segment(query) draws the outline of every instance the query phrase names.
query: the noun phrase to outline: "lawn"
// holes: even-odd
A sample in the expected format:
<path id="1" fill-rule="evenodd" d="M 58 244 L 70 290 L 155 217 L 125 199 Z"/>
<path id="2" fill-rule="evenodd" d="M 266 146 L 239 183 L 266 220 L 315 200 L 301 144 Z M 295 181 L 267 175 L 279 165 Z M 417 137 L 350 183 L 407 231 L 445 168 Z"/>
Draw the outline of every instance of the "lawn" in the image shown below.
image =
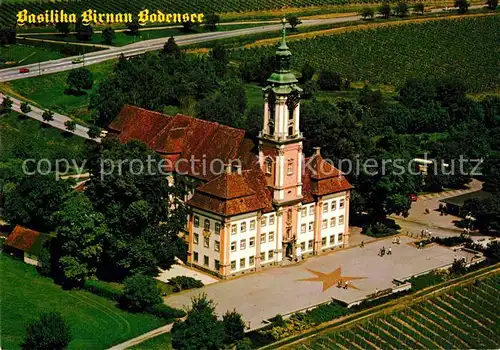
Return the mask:
<path id="1" fill-rule="evenodd" d="M 97 90 L 99 84 L 111 71 L 116 61 L 112 60 L 86 67 L 92 72 L 94 80 L 93 88 L 83 95 L 79 96 L 65 94 L 68 71 L 24 79 L 16 80 L 4 83 L 0 83 L 0 91 L 13 96 L 27 100 L 32 103 L 75 118 L 87 122 L 91 120 L 91 113 L 87 109 L 91 93 Z"/>
<path id="2" fill-rule="evenodd" d="M 60 312 L 70 325 L 73 338 L 68 349 L 104 349 L 140 335 L 163 325 L 163 321 L 153 316 L 142 314 L 133 314 L 123 311 L 116 307 L 114 302 L 87 292 L 75 290 L 69 291 L 63 290 L 50 279 L 39 275 L 34 267 L 2 254 L 0 258 L 0 272 L 2 279 L 0 290 L 2 297 L 2 320 L 1 324 L 2 348 L 7 349 L 17 349 L 24 339 L 25 325 L 31 320 L 37 318 L 41 312 L 53 311 Z"/>
<path id="3" fill-rule="evenodd" d="M 138 350 L 168 350 L 172 349 L 171 342 L 171 335 L 170 333 L 166 333 L 150 339 L 144 342 L 134 346 L 129 349 Z"/>
<path id="4" fill-rule="evenodd" d="M 11 67 L 15 65 L 29 64 L 51 60 L 58 59 L 64 57 L 61 53 L 40 47 L 30 46 L 17 44 L 4 47 L 1 47 L 0 52 L 0 59 L 6 62 L 17 62 L 7 65 L 0 62 L 0 69 L 2 68 Z"/>

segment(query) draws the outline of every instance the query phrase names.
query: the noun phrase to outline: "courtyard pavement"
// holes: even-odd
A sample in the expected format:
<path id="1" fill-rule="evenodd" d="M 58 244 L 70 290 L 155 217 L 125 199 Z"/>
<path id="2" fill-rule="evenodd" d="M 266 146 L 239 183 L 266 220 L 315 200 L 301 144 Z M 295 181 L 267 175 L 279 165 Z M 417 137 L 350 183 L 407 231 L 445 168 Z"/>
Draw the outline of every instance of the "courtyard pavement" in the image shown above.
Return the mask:
<path id="1" fill-rule="evenodd" d="M 256 329 L 266 325 L 262 322 L 278 314 L 285 315 L 336 299 L 344 301 L 348 303 L 362 299 L 371 293 L 393 287 L 392 279 L 401 279 L 451 264 L 455 257 L 459 258 L 463 256 L 469 259 L 465 252 L 455 252 L 442 246 L 432 245 L 420 250 L 410 243 L 415 240 L 401 235 L 401 245 L 392 245 L 392 237 L 368 243 L 362 248 L 358 246 L 353 248 L 326 253 L 320 256 L 308 258 L 299 264 L 265 269 L 259 272 L 224 281 L 197 289 L 166 297 L 165 301 L 168 305 L 179 308 L 186 308 L 190 306 L 192 297 L 204 293 L 217 304 L 216 311 L 220 316 L 229 310 L 236 309 L 243 317 L 250 329 Z M 343 281 L 350 280 L 348 289 L 339 288 L 335 285 L 340 276 Z M 386 249 L 392 246 L 392 255 L 378 256 L 379 251 L 384 245 Z"/>

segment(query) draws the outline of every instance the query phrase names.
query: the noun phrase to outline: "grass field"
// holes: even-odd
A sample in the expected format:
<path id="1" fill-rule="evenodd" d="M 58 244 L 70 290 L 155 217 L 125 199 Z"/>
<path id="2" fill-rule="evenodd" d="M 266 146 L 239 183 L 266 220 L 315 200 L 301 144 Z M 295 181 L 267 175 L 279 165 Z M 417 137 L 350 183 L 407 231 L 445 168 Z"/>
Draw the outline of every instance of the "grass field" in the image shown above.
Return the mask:
<path id="1" fill-rule="evenodd" d="M 493 90 L 500 86 L 500 66 L 497 61 L 500 56 L 500 47 L 498 43 L 498 29 L 500 25 L 500 15 L 495 16 L 469 17 L 457 19 L 442 19 L 418 23 L 406 23 L 385 28 L 376 28 L 372 29 L 368 26 L 365 30 L 339 31 L 330 35 L 303 40 L 291 41 L 289 45 L 293 53 L 293 67 L 298 70 L 307 62 L 315 66 L 318 70 L 327 69 L 337 71 L 354 81 L 367 81 L 371 83 L 388 84 L 397 86 L 410 76 L 423 77 L 440 77 L 448 75 L 459 75 L 472 91 L 480 91 Z M 239 50 L 232 54 L 232 58 L 237 61 L 256 61 L 265 55 L 272 55 L 275 50 L 274 40 L 270 46 Z"/>
<path id="2" fill-rule="evenodd" d="M 168 350 L 172 349 L 171 342 L 171 335 L 170 333 L 166 333 L 159 336 L 150 339 L 144 342 L 130 348 L 130 349 L 137 350 Z"/>
<path id="3" fill-rule="evenodd" d="M 498 348 L 500 344 L 500 315 L 497 310 L 500 300 L 500 274 L 480 281 L 476 284 L 471 284 L 454 288 L 444 294 L 409 306 L 405 309 L 394 312 L 389 312 L 385 315 L 359 322 L 341 331 L 324 334 L 294 345 L 294 349 L 381 349 L 464 348 Z"/>
<path id="4" fill-rule="evenodd" d="M 24 64 L 29 64 L 51 60 L 60 58 L 64 57 L 61 53 L 39 47 L 30 46 L 22 45 L 12 45 L 5 47 L 0 48 L 0 59 L 6 62 L 17 62 L 17 65 Z M 0 62 L 0 68 L 10 67 L 13 65 L 6 65 Z"/>
<path id="5" fill-rule="evenodd" d="M 92 90 L 87 90 L 87 94 L 78 96 L 65 94 L 67 76 L 69 72 L 63 72 L 24 79 L 16 80 L 10 82 L 0 83 L 0 91 L 15 97 L 23 98 L 38 105 L 69 116 L 75 117 L 84 121 L 89 121 L 91 117 L 91 113 L 87 109 L 91 92 L 97 90 L 99 84 L 111 70 L 116 61 L 112 60 L 86 67 L 93 73 L 94 82 Z"/>
<path id="6" fill-rule="evenodd" d="M 18 349 L 24 338 L 25 326 L 27 322 L 38 317 L 39 313 L 50 311 L 60 312 L 69 324 L 73 335 L 73 339 L 68 348 L 73 349 L 104 349 L 147 332 L 163 325 L 163 321 L 153 316 L 142 314 L 133 314 L 123 311 L 116 307 L 114 302 L 84 291 L 66 291 L 55 285 L 51 279 L 40 276 L 34 267 L 1 254 L 0 259 L 0 273 L 2 277 L 0 288 L 2 299 L 1 345 L 3 349 Z"/>
<path id="7" fill-rule="evenodd" d="M 75 159 L 80 159 L 83 155 L 84 139 L 80 137 L 65 133 L 58 129 L 50 127 L 45 127 L 39 122 L 29 118 L 22 117 L 14 112 L 1 116 L 0 121 L 0 162 L 5 162 L 15 158 L 20 159 L 40 159 L 45 158 L 52 160 L 60 158 Z"/>

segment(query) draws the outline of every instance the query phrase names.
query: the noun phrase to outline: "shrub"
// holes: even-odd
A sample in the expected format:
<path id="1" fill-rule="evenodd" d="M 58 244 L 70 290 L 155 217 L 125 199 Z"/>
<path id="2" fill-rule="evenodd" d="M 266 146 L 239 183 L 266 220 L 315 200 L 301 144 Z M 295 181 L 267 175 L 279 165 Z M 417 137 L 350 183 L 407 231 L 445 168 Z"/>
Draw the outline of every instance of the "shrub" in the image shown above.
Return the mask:
<path id="1" fill-rule="evenodd" d="M 176 276 L 178 277 L 174 277 L 169 280 L 169 284 L 173 285 L 174 287 L 174 292 L 179 292 L 183 290 L 186 290 L 196 288 L 200 288 L 204 286 L 204 285 L 201 281 L 191 277 L 185 276 Z"/>
<path id="2" fill-rule="evenodd" d="M 115 286 L 110 283 L 97 280 L 87 280 L 82 288 L 92 293 L 112 300 L 119 301 L 121 300 L 123 294 L 122 289 Z"/>
<path id="3" fill-rule="evenodd" d="M 58 350 L 67 348 L 68 345 L 72 338 L 69 326 L 59 313 L 51 312 L 47 313 L 42 313 L 39 319 L 31 322 L 26 329 L 26 337 L 24 343 L 22 344 L 22 348 L 32 350 L 38 349 L 43 350 Z"/>
<path id="4" fill-rule="evenodd" d="M 170 320 L 170 321 L 175 319 L 184 317 L 187 314 L 182 310 L 170 307 L 167 305 L 163 304 L 159 304 L 154 306 L 153 306 L 146 309 L 147 312 L 158 317 L 162 318 L 166 320 Z"/>
<path id="5" fill-rule="evenodd" d="M 368 19 L 373 19 L 375 13 L 374 9 L 369 7 L 366 7 L 361 10 L 360 15 L 363 19 L 367 20 Z"/>
<path id="6" fill-rule="evenodd" d="M 363 233 L 369 236 L 376 237 L 384 237 L 394 235 L 398 233 L 398 231 L 399 227 L 391 227 L 383 223 L 376 223 L 376 224 L 365 227 Z"/>
<path id="7" fill-rule="evenodd" d="M 124 287 L 123 296 L 120 301 L 123 308 L 134 310 L 144 310 L 155 305 L 160 304 L 162 300 L 159 289 L 155 280 L 151 277 L 138 274 L 126 278 L 124 281 Z"/>
<path id="8" fill-rule="evenodd" d="M 232 344 L 244 338 L 244 333 L 246 325 L 242 318 L 241 314 L 237 313 L 235 309 L 231 312 L 227 312 L 223 316 L 223 321 L 225 337 L 225 343 Z"/>
<path id="9" fill-rule="evenodd" d="M 306 314 L 311 321 L 318 324 L 332 320 L 346 315 L 350 313 L 350 310 L 346 307 L 335 302 L 330 303 L 321 305 L 317 307 L 312 310 L 306 312 Z"/>
<path id="10" fill-rule="evenodd" d="M 442 245 L 449 247 L 450 247 L 462 244 L 471 243 L 472 239 L 467 237 L 462 234 L 462 235 L 458 236 L 444 237 L 446 238 L 436 237 L 432 237 L 431 240 L 436 243 Z"/>
<path id="11" fill-rule="evenodd" d="M 321 90 L 330 91 L 337 91 L 341 90 L 342 84 L 342 79 L 339 73 L 330 71 L 322 71 L 319 75 L 318 80 L 318 84 Z"/>
<path id="12" fill-rule="evenodd" d="M 30 105 L 26 102 L 22 102 L 20 106 L 21 111 L 25 114 L 31 112 L 31 110 L 32 110 Z"/>
<path id="13" fill-rule="evenodd" d="M 312 99 L 317 91 L 317 84 L 316 82 L 312 80 L 309 80 L 303 84 L 302 89 L 303 87 L 302 98 L 305 99 Z"/>

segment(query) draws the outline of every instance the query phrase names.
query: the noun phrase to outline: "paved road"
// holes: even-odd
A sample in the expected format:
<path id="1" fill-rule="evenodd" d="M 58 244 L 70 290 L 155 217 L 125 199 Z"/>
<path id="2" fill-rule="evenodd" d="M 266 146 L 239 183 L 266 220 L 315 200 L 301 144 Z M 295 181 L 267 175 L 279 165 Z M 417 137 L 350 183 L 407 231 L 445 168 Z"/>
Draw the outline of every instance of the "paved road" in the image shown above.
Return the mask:
<path id="1" fill-rule="evenodd" d="M 137 42 L 121 47 L 115 47 L 108 50 L 86 54 L 84 65 L 90 65 L 117 58 L 122 54 L 127 57 L 142 54 L 148 51 L 158 50 L 162 48 L 167 38 L 161 38 Z M 60 59 L 23 66 L 30 69 L 30 73 L 19 73 L 19 67 L 8 68 L 0 70 L 0 82 L 20 79 L 74 69 L 83 65 L 81 64 L 72 64 L 73 56 Z M 181 46 L 202 43 L 208 41 L 275 31 L 278 32 L 281 28 L 281 24 L 271 24 L 257 27 L 239 29 L 230 31 L 210 33 L 204 33 L 185 35 L 175 37 L 177 44 Z M 360 19 L 359 15 L 349 16 L 322 19 L 304 20 L 300 27 L 313 26 L 356 21 Z M 471 6 L 470 9 L 483 7 L 483 5 Z M 443 9 L 434 9 L 430 12 L 439 12 Z"/>
<path id="2" fill-rule="evenodd" d="M 43 121 L 42 115 L 44 111 L 36 106 L 30 105 L 32 112 L 22 114 L 26 115 L 31 118 L 38 120 L 51 126 L 87 139 L 91 139 L 88 135 L 88 128 L 81 125 L 77 124 L 74 131 L 70 131 L 66 129 L 65 122 L 72 119 L 68 117 L 58 113 L 54 113 L 54 119 L 49 122 Z M 22 101 L 11 97 L 13 104 L 12 109 L 17 112 L 22 113 L 20 106 Z M 0 101 L 2 101 L 5 96 L 4 94 L 0 93 Z M 97 142 L 101 142 L 101 138 L 93 139 L 92 140 Z"/>

